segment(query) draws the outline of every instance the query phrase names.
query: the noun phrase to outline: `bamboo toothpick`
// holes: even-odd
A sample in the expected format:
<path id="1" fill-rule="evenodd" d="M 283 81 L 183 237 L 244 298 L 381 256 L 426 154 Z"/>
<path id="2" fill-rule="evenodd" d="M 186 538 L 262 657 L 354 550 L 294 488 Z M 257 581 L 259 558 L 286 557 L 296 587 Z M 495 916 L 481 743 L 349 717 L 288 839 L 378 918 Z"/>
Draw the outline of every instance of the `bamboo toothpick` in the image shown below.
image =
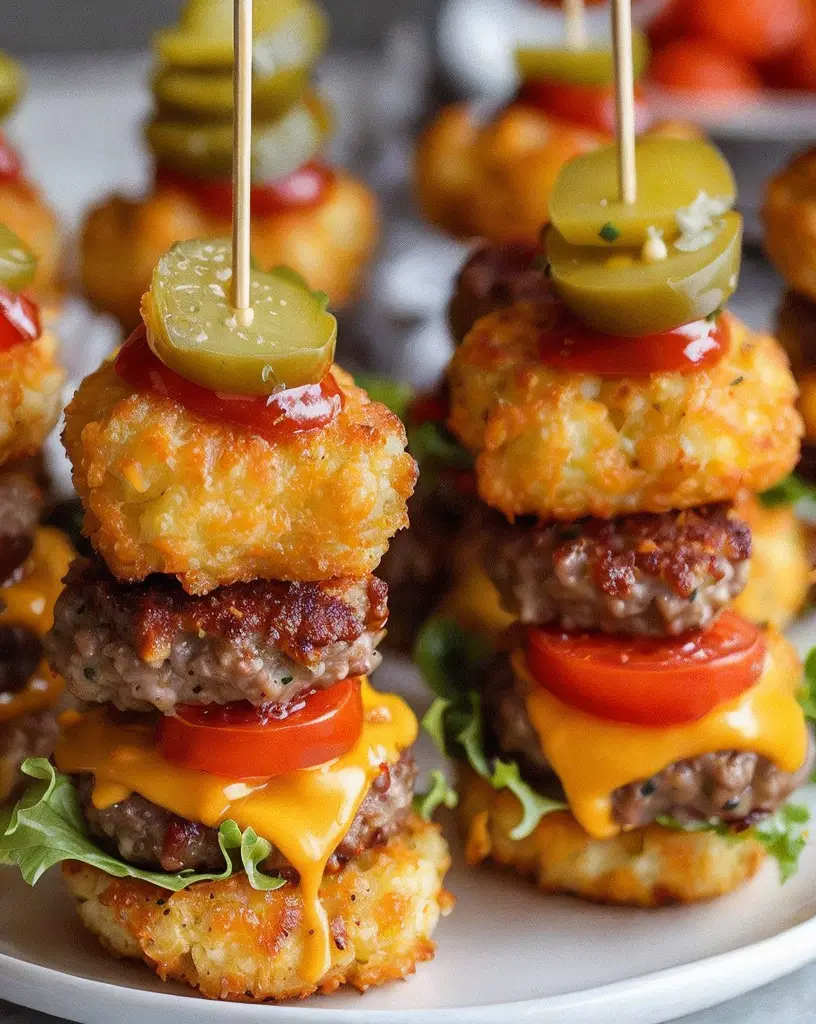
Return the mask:
<path id="1" fill-rule="evenodd" d="M 586 24 L 584 0 L 564 0 L 564 4 L 566 23 L 566 32 L 567 44 L 571 49 L 582 50 L 587 48 L 588 40 Z"/>
<path id="2" fill-rule="evenodd" d="M 250 296 L 250 218 L 252 102 L 252 14 L 253 0 L 234 0 L 234 67 L 233 76 L 234 122 L 233 161 L 233 217 L 232 266 L 233 304 L 239 325 L 245 327 L 251 324 L 254 316 Z"/>
<path id="3" fill-rule="evenodd" d="M 637 191 L 635 150 L 634 76 L 633 72 L 631 0 L 612 0 L 612 18 L 614 62 L 615 66 L 616 122 L 619 189 L 621 203 L 632 204 L 636 201 Z"/>

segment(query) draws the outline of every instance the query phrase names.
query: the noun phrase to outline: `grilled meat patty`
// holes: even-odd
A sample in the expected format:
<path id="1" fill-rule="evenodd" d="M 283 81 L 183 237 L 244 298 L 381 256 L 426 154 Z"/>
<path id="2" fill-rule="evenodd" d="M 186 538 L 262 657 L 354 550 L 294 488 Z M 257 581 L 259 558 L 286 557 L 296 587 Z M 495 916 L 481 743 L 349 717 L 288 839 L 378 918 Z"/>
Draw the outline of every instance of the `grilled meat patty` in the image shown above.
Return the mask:
<path id="1" fill-rule="evenodd" d="M 48 757 L 52 752 L 58 731 L 55 717 L 51 709 L 46 709 L 36 712 L 29 712 L 0 724 L 0 804 L 10 799 L 16 799 L 20 794 L 26 779 L 20 772 L 20 765 L 29 757 Z"/>
<path id="2" fill-rule="evenodd" d="M 216 829 L 181 818 L 136 794 L 107 808 L 97 809 L 91 801 L 95 777 L 83 773 L 77 782 L 80 800 L 89 829 L 105 846 L 132 864 L 173 872 L 188 869 L 198 871 L 219 871 L 223 866 L 223 857 L 219 847 Z M 405 752 L 395 764 L 383 768 L 369 789 L 348 831 L 328 861 L 327 870 L 335 873 L 349 860 L 371 847 L 381 845 L 404 825 L 411 811 L 414 782 L 417 772 L 411 753 Z M 274 849 L 262 867 L 269 873 L 284 872 L 288 877 L 294 870 L 279 851 Z"/>
<path id="3" fill-rule="evenodd" d="M 258 580 L 219 588 L 205 596 L 189 596 L 172 577 L 156 575 L 138 584 L 119 583 L 100 561 L 76 560 L 56 606 L 54 626 L 46 638 L 46 649 L 52 668 L 63 676 L 75 697 L 88 702 L 110 702 L 122 710 L 157 710 L 170 714 L 177 703 L 222 704 L 245 699 L 256 705 L 289 701 L 302 690 L 371 672 L 381 661 L 376 649 L 387 617 L 387 585 L 373 576 L 304 583 Z"/>
<path id="4" fill-rule="evenodd" d="M 17 570 L 22 566 L 32 549 L 35 531 L 39 521 L 43 505 L 42 494 L 33 479 L 24 471 L 9 470 L 0 473 L 0 583 L 13 582 Z"/>
<path id="5" fill-rule="evenodd" d="M 671 637 L 708 624 L 725 605 L 741 592 L 747 581 L 751 548 L 750 527 L 730 515 L 727 506 L 717 505 L 660 514 L 637 514 L 610 520 L 587 519 L 571 524 L 508 523 L 501 515 L 490 513 L 483 520 L 481 548 L 484 567 L 499 591 L 504 607 L 524 624 L 558 623 L 563 628 Z"/>
<path id="6" fill-rule="evenodd" d="M 489 243 L 476 249 L 463 266 L 457 278 L 448 313 L 452 333 L 457 342 L 461 342 L 478 319 L 495 311 L 525 300 L 541 302 L 554 293 L 543 266 L 536 266 L 536 258 L 542 250 L 536 242 L 520 241 Z"/>
<path id="7" fill-rule="evenodd" d="M 798 788 L 806 782 L 812 770 L 816 754 L 811 740 L 805 762 L 795 774 L 785 773 L 763 757 L 751 752 L 716 751 L 671 764 L 650 778 L 639 780 L 615 790 L 611 797 L 613 818 L 623 827 L 641 827 L 662 816 L 670 816 L 684 822 L 714 819 L 747 825 L 772 813 Z M 549 796 L 562 796 L 557 778 L 542 752 L 538 736 L 528 717 L 521 685 L 515 680 L 508 661 L 497 659 L 491 667 L 484 691 L 485 716 L 497 748 L 503 755 L 517 760 L 526 777 Z"/>

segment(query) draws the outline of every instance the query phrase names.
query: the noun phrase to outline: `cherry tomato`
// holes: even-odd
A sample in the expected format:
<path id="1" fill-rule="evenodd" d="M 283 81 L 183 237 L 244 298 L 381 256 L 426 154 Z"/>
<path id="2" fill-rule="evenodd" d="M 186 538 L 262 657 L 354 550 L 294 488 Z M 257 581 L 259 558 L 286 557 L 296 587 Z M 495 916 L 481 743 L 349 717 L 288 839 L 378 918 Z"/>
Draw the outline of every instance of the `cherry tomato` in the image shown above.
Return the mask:
<path id="1" fill-rule="evenodd" d="M 728 349 L 729 336 L 726 319 L 720 316 L 716 321 L 700 320 L 664 333 L 642 336 L 614 336 L 595 331 L 570 318 L 564 325 L 542 336 L 539 349 L 542 362 L 556 369 L 613 378 L 644 376 L 659 373 L 691 373 L 716 365 Z"/>
<path id="2" fill-rule="evenodd" d="M 162 716 L 158 733 L 159 747 L 164 758 L 183 767 L 236 779 L 267 778 L 323 764 L 348 752 L 361 736 L 363 722 L 363 708 L 359 678 L 350 678 L 297 699 L 287 711 L 274 715 L 270 710 L 241 702 L 237 705 L 179 705 L 174 716 Z"/>
<path id="3" fill-rule="evenodd" d="M 528 630 L 527 663 L 537 682 L 565 703 L 600 718 L 642 726 L 665 727 L 698 720 L 721 704 L 733 699 L 755 684 L 762 674 L 767 643 L 760 629 L 730 610 L 725 610 L 709 629 L 674 638 L 626 637 L 599 633 L 570 633 L 551 628 Z"/>
<path id="4" fill-rule="evenodd" d="M 163 364 L 147 345 L 145 325 L 140 325 L 122 346 L 115 360 L 115 370 L 134 390 L 150 390 L 179 403 L 198 415 L 243 427 L 273 443 L 284 441 L 304 431 L 325 427 L 336 418 L 343 406 L 343 395 L 332 374 L 327 374 L 320 383 L 286 390 L 272 396 L 227 394 L 213 391 L 183 377 Z"/>
<path id="5" fill-rule="evenodd" d="M 686 31 L 688 20 L 688 0 L 668 0 L 649 24 L 647 30 L 650 42 L 654 48 L 679 37 Z"/>
<path id="6" fill-rule="evenodd" d="M 719 43 L 733 53 L 750 60 L 769 59 L 794 46 L 803 36 L 808 26 L 810 13 L 808 0 L 742 0 L 732 4 L 722 0 L 694 0 L 689 4 L 688 17 L 692 31 L 699 33 L 702 37 Z"/>
<path id="7" fill-rule="evenodd" d="M 16 295 L 0 285 L 0 351 L 4 351 L 20 344 L 36 340 L 41 335 L 41 329 L 38 306 L 23 294 Z"/>
<path id="8" fill-rule="evenodd" d="M 419 426 L 427 422 L 445 424 L 450 414 L 449 399 L 446 388 L 440 389 L 433 392 L 421 394 L 410 403 L 407 414 L 407 421 L 414 426 Z"/>
<path id="9" fill-rule="evenodd" d="M 19 180 L 22 174 L 22 165 L 19 156 L 10 144 L 4 134 L 0 131 L 0 181 L 5 182 L 15 182 Z"/>
<path id="10" fill-rule="evenodd" d="M 672 41 L 654 52 L 650 66 L 650 75 L 652 80 L 665 88 L 686 91 L 741 95 L 761 89 L 761 79 L 755 70 L 745 59 L 730 53 L 717 43 L 706 40 L 685 38 Z"/>
<path id="11" fill-rule="evenodd" d="M 539 80 L 525 82 L 518 93 L 518 102 L 536 107 L 558 119 L 608 134 L 614 134 L 616 121 L 614 88 L 609 87 L 589 86 Z M 648 127 L 649 118 L 647 106 L 641 88 L 635 87 L 635 109 L 636 129 L 639 133 Z"/>
<path id="12" fill-rule="evenodd" d="M 789 89 L 803 89 L 816 91 L 816 5 L 814 5 L 811 22 L 805 34 L 795 47 L 781 55 L 771 62 L 762 67 L 767 82 L 774 87 Z"/>
<path id="13" fill-rule="evenodd" d="M 332 169 L 312 161 L 281 180 L 267 183 L 253 183 L 251 190 L 251 210 L 255 216 L 264 217 L 292 211 L 312 209 L 322 202 L 334 179 Z M 157 184 L 177 188 L 192 195 L 204 209 L 221 218 L 228 219 L 232 216 L 232 179 L 219 179 L 197 178 L 166 168 L 157 168 L 156 177 Z"/>

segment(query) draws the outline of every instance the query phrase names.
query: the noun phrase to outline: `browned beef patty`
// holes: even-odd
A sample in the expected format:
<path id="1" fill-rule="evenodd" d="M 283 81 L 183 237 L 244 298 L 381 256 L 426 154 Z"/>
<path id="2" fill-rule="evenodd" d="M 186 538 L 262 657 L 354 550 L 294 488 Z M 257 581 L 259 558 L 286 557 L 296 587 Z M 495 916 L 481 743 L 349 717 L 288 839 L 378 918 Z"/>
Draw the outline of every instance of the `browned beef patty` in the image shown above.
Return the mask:
<path id="1" fill-rule="evenodd" d="M 730 515 L 728 506 L 718 505 L 660 514 L 637 514 L 607 521 L 587 519 L 571 524 L 508 523 L 502 516 L 490 512 L 483 520 L 481 547 L 484 567 L 499 591 L 504 607 L 524 624 L 558 623 L 564 628 L 659 636 L 674 636 L 706 625 L 743 589 L 747 581 L 752 539 L 748 525 Z"/>
<path id="2" fill-rule="evenodd" d="M 555 295 L 543 267 L 536 266 L 536 258 L 541 249 L 535 242 L 517 241 L 510 242 L 488 243 L 476 249 L 463 266 L 458 276 L 448 311 L 450 325 L 455 340 L 460 343 L 479 318 L 520 301 L 528 300 L 539 302 Z"/>
<path id="3" fill-rule="evenodd" d="M 8 469 L 0 473 L 0 583 L 13 581 L 16 577 L 16 571 L 22 566 L 32 549 L 35 531 L 39 521 L 43 503 L 41 492 L 29 474 L 15 469 Z"/>
<path id="4" fill-rule="evenodd" d="M 149 710 L 151 706 L 170 714 L 177 703 L 222 704 L 245 699 L 256 705 L 286 702 L 306 688 L 328 686 L 347 677 L 370 673 L 381 661 L 376 649 L 387 617 L 387 586 L 374 576 L 305 583 L 257 580 L 219 588 L 205 596 L 189 596 L 173 578 L 155 575 L 140 583 L 124 584 L 115 579 L 100 561 L 75 560 L 56 606 L 54 626 L 46 638 L 46 651 L 53 669 L 62 675 L 76 698 L 91 702 L 111 702 L 122 710 Z"/>
<path id="5" fill-rule="evenodd" d="M 710 820 L 747 824 L 773 813 L 793 792 L 808 781 L 816 756 L 811 739 L 805 762 L 796 773 L 785 773 L 762 756 L 751 752 L 717 751 L 671 764 L 650 778 L 637 780 L 616 790 L 612 795 L 613 818 L 624 827 L 641 827 L 662 816 L 671 816 L 683 822 Z M 541 750 L 537 735 L 527 715 L 521 684 L 516 680 L 506 659 L 496 659 L 485 683 L 484 702 L 486 720 L 498 752 L 517 761 L 526 777 L 550 796 L 560 792 L 557 779 Z"/>
<path id="6" fill-rule="evenodd" d="M 177 816 L 136 794 L 103 810 L 95 808 L 91 800 L 94 780 L 92 775 L 84 774 L 78 778 L 78 788 L 83 812 L 90 831 L 110 850 L 132 864 L 172 872 L 188 869 L 199 871 L 219 871 L 223 866 L 223 858 L 218 844 L 217 830 Z M 327 866 L 327 871 L 336 872 L 349 860 L 371 847 L 383 844 L 403 826 L 411 809 L 416 768 L 411 754 L 406 751 L 394 765 L 384 767 L 372 784 L 347 832 L 335 850 Z M 292 867 L 279 851 L 274 849 L 262 867 L 269 873 L 283 872 L 291 876 Z"/>
<path id="7" fill-rule="evenodd" d="M 20 773 L 20 766 L 27 757 L 48 757 L 52 753 L 58 731 L 55 716 L 50 708 L 39 712 L 31 712 L 0 724 L 0 803 L 18 797 L 27 779 Z"/>

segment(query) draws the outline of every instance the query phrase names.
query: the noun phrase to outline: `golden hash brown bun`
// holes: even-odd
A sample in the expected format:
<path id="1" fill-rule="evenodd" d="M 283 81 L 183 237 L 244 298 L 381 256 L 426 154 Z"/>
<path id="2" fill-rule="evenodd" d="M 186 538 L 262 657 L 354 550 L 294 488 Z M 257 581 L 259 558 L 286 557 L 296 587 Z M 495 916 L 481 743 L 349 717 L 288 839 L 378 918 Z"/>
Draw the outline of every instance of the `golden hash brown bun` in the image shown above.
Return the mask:
<path id="1" fill-rule="evenodd" d="M 777 318 L 777 337 L 788 355 L 799 386 L 799 409 L 805 424 L 805 444 L 816 445 L 816 301 L 805 298 L 789 290 L 785 294 L 779 307 Z"/>
<path id="2" fill-rule="evenodd" d="M 715 898 L 732 890 L 754 875 L 764 859 L 764 849 L 752 839 L 734 842 L 713 832 L 684 833 L 653 824 L 603 841 L 590 838 L 567 811 L 546 815 L 532 834 L 523 840 L 512 840 L 509 834 L 521 818 L 519 803 L 508 790 L 497 791 L 468 768 L 460 768 L 460 815 L 466 834 L 466 860 L 473 866 L 488 858 L 534 880 L 544 891 L 569 893 L 597 902 L 652 907 L 674 902 L 689 903 Z"/>
<path id="3" fill-rule="evenodd" d="M 61 405 L 61 389 L 66 375 L 57 360 L 57 339 L 52 331 L 46 328 L 36 341 L 19 344 L 0 353 L 0 464 L 33 455 L 40 449 L 46 437 L 56 423 Z"/>
<path id="4" fill-rule="evenodd" d="M 73 466 L 73 481 L 86 509 L 84 530 L 113 573 L 122 580 L 138 580 L 153 572 L 175 574 L 188 592 L 200 594 L 233 582 L 258 578 L 307 581 L 368 574 L 377 566 L 393 534 L 408 524 L 406 505 L 418 475 L 414 460 L 405 452 L 406 436 L 401 420 L 354 385 L 351 376 L 336 367 L 332 371 L 345 396 L 344 408 L 331 425 L 273 444 L 245 430 L 199 416 L 153 392 L 135 393 L 117 374 L 111 361 L 84 380 L 66 411 L 63 439 Z"/>
<path id="5" fill-rule="evenodd" d="M 769 182 L 763 214 L 765 229 L 765 249 L 770 259 L 791 288 L 812 300 L 816 300 L 816 147 L 798 156 Z"/>
<path id="6" fill-rule="evenodd" d="M 446 106 L 422 136 L 417 150 L 415 173 L 417 199 L 426 218 L 440 229 L 460 238 L 481 237 L 494 241 L 536 236 L 548 217 L 548 197 L 561 167 L 570 159 L 610 141 L 605 135 L 557 121 L 530 106 L 512 105 L 488 123 L 478 124 L 468 103 Z"/>
<path id="7" fill-rule="evenodd" d="M 30 290 L 44 308 L 57 304 L 62 298 L 64 291 L 61 275 L 61 250 L 62 242 L 59 223 L 55 214 L 46 204 L 38 190 L 25 181 L 0 183 L 0 222 L 16 233 L 37 256 L 37 268 Z"/>
<path id="8" fill-rule="evenodd" d="M 138 322 L 140 297 L 148 288 L 155 264 L 174 242 L 191 238 L 230 236 L 230 222 L 205 211 L 193 198 L 183 192 L 163 185 L 147 198 L 136 203 L 114 195 L 88 215 L 81 242 L 81 271 L 84 293 L 98 309 L 112 314 L 129 328 Z M 363 183 L 338 171 L 326 197 L 316 208 L 252 218 L 252 253 L 261 267 L 288 265 L 300 272 L 314 289 L 326 291 L 335 307 L 348 301 L 358 289 L 362 273 L 374 249 L 380 231 L 376 200 Z"/>
<path id="9" fill-rule="evenodd" d="M 733 609 L 750 620 L 760 624 L 769 623 L 782 630 L 799 614 L 806 602 L 811 584 L 811 543 L 807 527 L 797 518 L 790 506 L 766 508 L 753 496 L 736 503 L 734 514 L 751 526 L 752 548 L 748 581 L 746 587 L 733 603 Z"/>
<path id="10" fill-rule="evenodd" d="M 568 521 L 588 515 L 604 518 L 635 512 L 660 512 L 735 498 L 741 490 L 762 491 L 790 472 L 798 459 L 802 422 L 795 408 L 797 390 L 784 352 L 772 337 L 754 333 L 733 316 L 725 313 L 731 336 L 730 349 L 714 368 L 690 374 L 666 373 L 637 378 L 606 379 L 548 368 L 538 357 L 539 338 L 551 323 L 552 309 L 521 303 L 482 318 L 456 351 L 450 365 L 451 427 L 476 458 L 476 471 L 480 498 L 509 517 L 527 514 Z"/>
<path id="11" fill-rule="evenodd" d="M 298 975 L 303 941 L 302 905 L 297 885 L 265 893 L 251 889 L 243 873 L 219 883 L 198 883 L 175 894 L 134 879 L 115 879 L 94 868 L 68 861 L 62 873 L 77 902 L 81 921 L 116 955 L 144 960 L 163 980 L 174 979 L 191 984 L 208 998 L 255 1002 L 305 997 L 316 991 L 328 993 L 347 983 L 361 990 L 412 974 L 417 963 L 433 958 L 435 946 L 430 937 L 440 917 L 450 911 L 454 899 L 441 886 L 451 858 L 438 826 L 413 818 L 402 833 L 348 863 L 339 874 L 325 877 L 319 896 L 331 922 L 331 969 L 314 985 Z"/>

